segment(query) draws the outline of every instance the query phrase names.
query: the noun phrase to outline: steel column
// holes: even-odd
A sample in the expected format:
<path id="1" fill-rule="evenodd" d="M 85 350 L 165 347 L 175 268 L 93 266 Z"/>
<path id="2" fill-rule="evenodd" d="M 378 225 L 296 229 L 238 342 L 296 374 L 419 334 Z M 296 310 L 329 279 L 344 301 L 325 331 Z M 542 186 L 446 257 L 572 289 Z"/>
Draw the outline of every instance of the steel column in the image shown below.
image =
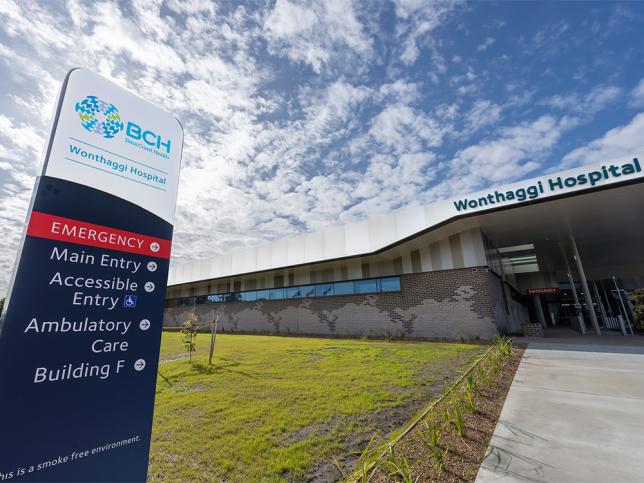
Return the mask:
<path id="1" fill-rule="evenodd" d="M 574 281 L 572 275 L 569 270 L 567 273 L 573 296 L 576 306 L 581 306 L 577 293 Z M 582 335 L 585 335 L 586 333 L 585 321 L 584 320 L 583 315 L 580 310 L 577 317 L 580 328 Z M 566 259 L 566 263 L 568 263 L 567 261 Z"/>
<path id="2" fill-rule="evenodd" d="M 574 301 L 576 306 L 580 306 L 580 304 L 575 285 L 572 275 L 567 255 L 562 243 L 560 242 L 559 246 L 561 251 L 562 256 L 565 262 L 566 268 L 566 273 L 568 277 L 572 292 Z M 585 323 L 582 312 L 578 311 L 577 318 L 580 330 L 583 336 L 586 334 L 586 330 Z"/>
<path id="3" fill-rule="evenodd" d="M 573 257 L 576 263 L 577 269 L 580 277 L 580 281 L 584 297 L 589 313 L 592 325 L 597 335 L 601 335 L 601 331 L 599 326 L 590 291 L 585 274 L 574 237 L 570 238 L 573 251 Z"/>

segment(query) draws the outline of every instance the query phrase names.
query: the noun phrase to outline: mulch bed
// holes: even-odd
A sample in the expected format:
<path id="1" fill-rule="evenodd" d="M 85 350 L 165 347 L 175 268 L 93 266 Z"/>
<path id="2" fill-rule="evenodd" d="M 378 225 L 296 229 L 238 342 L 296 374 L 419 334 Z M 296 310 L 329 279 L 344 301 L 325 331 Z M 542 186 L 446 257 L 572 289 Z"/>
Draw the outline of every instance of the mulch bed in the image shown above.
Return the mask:
<path id="1" fill-rule="evenodd" d="M 452 423 L 445 423 L 445 411 L 452 408 L 449 396 L 439 403 L 428 416 L 428 421 L 435 421 L 437 426 L 442 426 L 437 446 L 444 455 L 444 469 L 440 471 L 428 446 L 419 435 L 419 431 L 426 431 L 426 427 L 421 422 L 393 447 L 393 456 L 385 457 L 379 464 L 369 481 L 378 482 L 405 481 L 402 474 L 395 474 L 395 468 L 406 468 L 405 475 L 413 481 L 466 482 L 474 481 L 480 466 L 486 454 L 487 448 L 522 356 L 524 348 L 514 347 L 510 356 L 504 360 L 503 365 L 488 386 L 479 385 L 477 395 L 475 391 L 476 412 L 463 411 L 463 419 L 465 426 L 465 437 L 460 437 Z"/>

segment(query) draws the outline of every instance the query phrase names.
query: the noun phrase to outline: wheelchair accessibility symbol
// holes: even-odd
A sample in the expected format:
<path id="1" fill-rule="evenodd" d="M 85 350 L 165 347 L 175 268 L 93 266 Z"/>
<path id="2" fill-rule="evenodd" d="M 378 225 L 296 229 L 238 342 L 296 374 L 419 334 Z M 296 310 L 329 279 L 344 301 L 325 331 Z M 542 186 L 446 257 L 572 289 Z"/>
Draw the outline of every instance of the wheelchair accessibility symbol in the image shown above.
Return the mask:
<path id="1" fill-rule="evenodd" d="M 123 306 L 129 308 L 131 308 L 136 307 L 137 301 L 137 296 L 135 295 L 125 295 L 124 298 Z"/>

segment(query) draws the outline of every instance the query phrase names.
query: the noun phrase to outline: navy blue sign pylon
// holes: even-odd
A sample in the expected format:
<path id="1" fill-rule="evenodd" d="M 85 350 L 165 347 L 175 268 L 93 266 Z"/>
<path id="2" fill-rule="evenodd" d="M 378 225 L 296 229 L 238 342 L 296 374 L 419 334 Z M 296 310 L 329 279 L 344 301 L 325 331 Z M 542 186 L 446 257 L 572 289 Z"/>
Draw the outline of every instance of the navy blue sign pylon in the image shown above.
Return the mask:
<path id="1" fill-rule="evenodd" d="M 37 179 L 27 220 L 27 225 L 0 323 L 0 482 L 146 482 L 162 325 L 183 135 L 179 122 L 168 113 L 99 76 L 83 69 L 74 69 L 67 74 L 58 101 L 45 156 L 42 176 Z M 131 126 L 141 140 L 127 138 L 125 126 Z"/>
<path id="2" fill-rule="evenodd" d="M 169 259 L 102 248 L 76 242 L 56 240 L 27 235 L 22 252 L 0 339 L 0 481 L 145 481 L 146 477 L 163 312 L 163 304 Z M 39 180 L 33 210 L 37 213 L 105 227 L 107 236 L 113 228 L 149 239 L 171 240 L 172 225 L 133 204 L 103 192 L 67 181 L 44 177 Z M 123 305 L 124 297 L 136 297 L 135 308 Z M 123 284 L 136 285 L 136 294 L 125 293 Z M 156 289 L 149 293 L 142 288 L 146 282 L 154 282 Z M 98 280 L 105 281 L 108 289 L 96 289 Z M 146 268 L 151 259 L 157 264 L 154 272 Z M 138 368 L 144 360 L 145 368 Z"/>

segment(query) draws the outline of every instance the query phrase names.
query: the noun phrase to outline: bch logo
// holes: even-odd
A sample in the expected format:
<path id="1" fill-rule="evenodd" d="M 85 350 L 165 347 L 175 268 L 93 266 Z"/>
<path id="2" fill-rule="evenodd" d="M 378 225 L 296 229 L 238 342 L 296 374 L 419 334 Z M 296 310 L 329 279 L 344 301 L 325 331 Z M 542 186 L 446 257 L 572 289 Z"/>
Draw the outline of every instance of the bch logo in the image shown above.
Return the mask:
<path id="1" fill-rule="evenodd" d="M 89 96 L 75 104 L 75 109 L 79 116 L 82 125 L 87 131 L 96 133 L 106 138 L 112 138 L 122 131 L 124 127 L 117 108 L 112 104 L 104 101 L 95 96 Z"/>

